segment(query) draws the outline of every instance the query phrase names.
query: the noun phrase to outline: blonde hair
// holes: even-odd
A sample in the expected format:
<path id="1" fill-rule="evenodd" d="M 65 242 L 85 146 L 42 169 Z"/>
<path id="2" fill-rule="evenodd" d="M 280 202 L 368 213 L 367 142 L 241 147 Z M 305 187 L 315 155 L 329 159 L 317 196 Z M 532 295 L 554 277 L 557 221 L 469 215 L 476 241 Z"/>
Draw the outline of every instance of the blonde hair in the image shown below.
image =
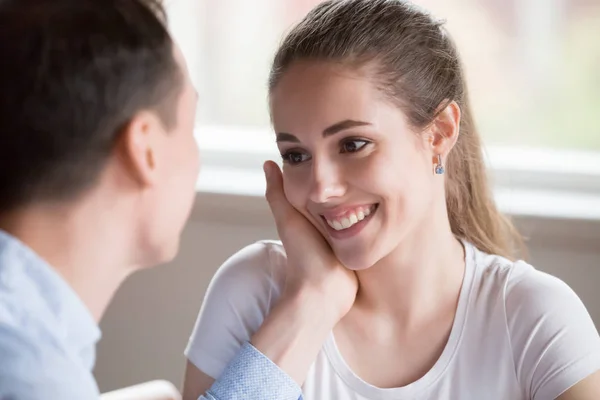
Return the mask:
<path id="1" fill-rule="evenodd" d="M 444 106 L 454 101 L 460 106 L 462 115 L 458 140 L 446 163 L 446 202 L 452 233 L 470 242 L 483 251 L 513 259 L 524 249 L 521 237 L 509 219 L 499 212 L 493 200 L 483 158 L 481 141 L 472 117 L 464 74 L 455 45 L 441 22 L 433 18 L 430 14 L 408 2 L 399 0 L 329 0 L 318 5 L 285 37 L 275 56 L 269 80 L 269 90 L 272 91 L 291 64 L 299 60 L 330 61 L 356 68 L 363 66 L 372 67 L 374 80 L 380 90 L 404 111 L 413 127 L 422 130 L 433 122 Z"/>

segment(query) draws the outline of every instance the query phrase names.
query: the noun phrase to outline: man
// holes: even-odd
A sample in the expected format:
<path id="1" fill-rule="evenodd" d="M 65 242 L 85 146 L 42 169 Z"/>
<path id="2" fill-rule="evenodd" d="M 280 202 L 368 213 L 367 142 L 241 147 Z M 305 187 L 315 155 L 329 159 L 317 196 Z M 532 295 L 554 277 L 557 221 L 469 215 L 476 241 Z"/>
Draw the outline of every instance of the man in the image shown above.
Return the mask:
<path id="1" fill-rule="evenodd" d="M 91 372 L 100 333 L 97 324 L 116 289 L 135 270 L 171 260 L 178 250 L 180 236 L 194 199 L 200 156 L 192 133 L 197 99 L 183 57 L 172 41 L 164 25 L 164 11 L 156 0 L 0 0 L 0 399 L 96 399 L 99 393 Z M 284 199 L 280 171 L 271 163 L 264 165 L 268 176 L 267 196 L 289 256 L 292 273 L 281 302 L 203 399 L 298 399 L 300 383 L 330 329 L 348 309 L 357 290 L 354 275 L 345 272 L 316 231 Z M 287 240 L 289 231 L 304 230 L 302 242 Z"/>

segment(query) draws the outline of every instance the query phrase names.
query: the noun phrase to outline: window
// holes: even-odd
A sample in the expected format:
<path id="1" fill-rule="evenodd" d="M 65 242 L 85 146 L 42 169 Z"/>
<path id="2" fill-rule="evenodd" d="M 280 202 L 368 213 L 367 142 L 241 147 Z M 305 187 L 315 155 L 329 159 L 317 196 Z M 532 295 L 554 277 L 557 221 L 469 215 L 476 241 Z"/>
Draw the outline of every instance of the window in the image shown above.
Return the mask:
<path id="1" fill-rule="evenodd" d="M 456 42 L 464 63 L 476 120 L 490 156 L 491 164 L 501 185 L 507 184 L 511 191 L 516 182 L 524 188 L 557 188 L 572 191 L 575 187 L 589 195 L 592 188 L 600 204 L 600 101 L 600 0 L 413 0 L 447 22 L 447 26 Z M 287 30 L 321 0 L 172 0 L 167 3 L 173 35 L 184 51 L 201 98 L 198 111 L 199 140 L 205 151 L 205 160 L 210 166 L 254 168 L 260 172 L 259 165 L 265 157 L 277 157 L 270 125 L 267 104 L 267 79 L 272 58 L 279 42 Z M 246 188 L 254 181 L 247 177 Z"/>
<path id="2" fill-rule="evenodd" d="M 600 150 L 600 1 L 591 0 L 415 0 L 421 5 L 447 21 L 447 26 L 456 41 L 464 62 L 476 118 L 483 136 L 488 144 Z M 268 128 L 269 124 L 266 100 L 266 83 L 272 57 L 279 41 L 290 26 L 321 0 L 233 0 L 223 1 L 201 0 L 173 0 L 170 4 L 172 29 L 190 61 L 192 72 L 202 95 L 199 119 L 200 124 Z"/>

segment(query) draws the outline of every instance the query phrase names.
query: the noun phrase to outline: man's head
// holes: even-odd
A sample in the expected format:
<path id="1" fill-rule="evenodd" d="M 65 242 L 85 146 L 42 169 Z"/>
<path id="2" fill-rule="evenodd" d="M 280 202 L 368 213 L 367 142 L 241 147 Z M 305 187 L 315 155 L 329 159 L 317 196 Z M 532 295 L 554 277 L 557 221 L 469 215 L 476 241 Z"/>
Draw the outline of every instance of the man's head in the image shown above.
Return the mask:
<path id="1" fill-rule="evenodd" d="M 71 205 L 96 197 L 111 200 L 95 201 L 107 206 L 97 212 L 129 211 L 127 221 L 134 258 L 128 261 L 143 265 L 166 261 L 176 253 L 181 231 L 192 204 L 199 161 L 193 130 L 196 97 L 182 55 L 173 43 L 164 23 L 165 13 L 157 0 L 0 0 L 0 214 L 17 212 L 41 205 Z"/>

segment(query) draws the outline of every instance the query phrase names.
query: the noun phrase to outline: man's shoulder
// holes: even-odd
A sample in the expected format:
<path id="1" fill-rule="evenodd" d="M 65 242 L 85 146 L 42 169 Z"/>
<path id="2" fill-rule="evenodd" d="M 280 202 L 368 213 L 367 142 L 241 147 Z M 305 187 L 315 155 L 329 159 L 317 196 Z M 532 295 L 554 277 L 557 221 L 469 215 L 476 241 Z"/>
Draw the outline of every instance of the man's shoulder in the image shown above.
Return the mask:
<path id="1" fill-rule="evenodd" d="M 42 338 L 31 330 L 5 322 L 0 322 L 0 399 L 34 399 L 47 398 L 80 399 L 97 397 L 98 393 L 96 385 L 90 372 L 76 362 L 74 358 L 66 351 Z"/>
<path id="2" fill-rule="evenodd" d="M 89 367 L 80 351 L 88 341 L 83 342 L 78 335 L 84 323 L 90 324 L 86 318 L 76 318 L 84 313 L 76 296 L 62 279 L 39 257 L 22 243 L 0 231 L 0 399 L 85 399 L 98 397 L 98 391 Z"/>
<path id="3" fill-rule="evenodd" d="M 26 272 L 27 264 L 13 258 L 2 257 L 0 263 L 0 399 L 72 399 L 97 398 L 97 388 L 89 371 L 81 364 L 66 342 L 64 328 L 55 314 L 51 311 L 47 302 L 53 300 L 52 293 L 45 293 Z M 15 267 L 22 267 L 22 271 Z"/>
<path id="4" fill-rule="evenodd" d="M 61 332 L 58 318 L 49 310 L 47 301 L 51 301 L 51 293 L 46 293 L 46 300 L 26 273 L 15 271 L 14 266 L 0 261 L 0 346 L 6 347 L 6 343 L 16 341 L 15 345 L 21 345 L 21 348 L 28 346 L 47 346 L 48 342 L 52 342 Z"/>

